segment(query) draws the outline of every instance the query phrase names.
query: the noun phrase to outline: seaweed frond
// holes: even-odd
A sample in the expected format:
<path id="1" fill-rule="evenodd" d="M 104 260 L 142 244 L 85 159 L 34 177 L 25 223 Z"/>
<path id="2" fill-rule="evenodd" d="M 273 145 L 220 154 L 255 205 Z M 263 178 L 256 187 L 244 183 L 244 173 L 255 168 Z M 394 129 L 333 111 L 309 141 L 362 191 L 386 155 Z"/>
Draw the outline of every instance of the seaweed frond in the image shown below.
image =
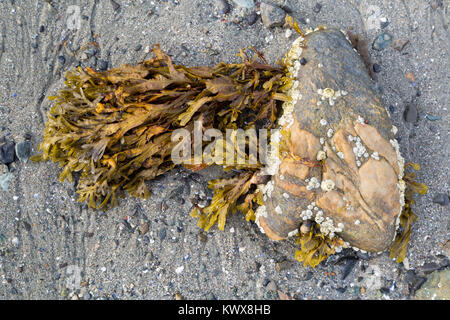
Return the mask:
<path id="1" fill-rule="evenodd" d="M 416 176 L 415 172 L 409 172 L 404 175 L 403 179 L 406 183 L 405 198 L 405 204 L 399 218 L 400 220 L 399 229 L 389 253 L 389 257 L 396 260 L 397 264 L 403 262 L 404 258 L 406 257 L 407 249 L 411 233 L 412 224 L 417 221 L 417 215 L 411 210 L 415 202 L 413 197 L 414 193 L 422 194 L 422 195 L 427 193 L 427 187 L 424 183 L 419 183 L 414 180 Z M 420 165 L 415 163 L 406 163 L 405 168 L 411 167 L 418 172 L 420 169 Z"/>
<path id="2" fill-rule="evenodd" d="M 314 222 L 312 226 L 310 231 L 306 233 L 298 232 L 297 243 L 299 246 L 295 253 L 295 259 L 300 262 L 303 262 L 303 266 L 309 266 L 313 268 L 317 266 L 321 262 L 326 259 L 331 255 L 334 254 L 337 247 L 341 247 L 343 245 L 343 241 L 337 237 L 331 238 L 323 234 L 320 230 L 320 225 Z"/>

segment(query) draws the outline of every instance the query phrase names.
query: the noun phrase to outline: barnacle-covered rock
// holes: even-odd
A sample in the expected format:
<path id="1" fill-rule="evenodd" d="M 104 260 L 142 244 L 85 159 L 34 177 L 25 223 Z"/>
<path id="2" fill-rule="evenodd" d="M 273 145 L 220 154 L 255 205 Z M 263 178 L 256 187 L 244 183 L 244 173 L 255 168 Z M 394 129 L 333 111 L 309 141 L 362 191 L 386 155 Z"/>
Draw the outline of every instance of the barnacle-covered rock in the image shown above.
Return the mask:
<path id="1" fill-rule="evenodd" d="M 376 252 L 383 251 L 391 245 L 404 201 L 403 162 L 394 134 L 395 130 L 381 101 L 374 91 L 372 82 L 361 58 L 341 31 L 329 29 L 312 32 L 295 42 L 285 61 L 292 79 L 293 85 L 289 93 L 294 101 L 283 104 L 284 114 L 279 120 L 282 134 L 279 160 L 269 159 L 268 167 L 272 168 L 272 180 L 263 187 L 265 205 L 257 211 L 257 221 L 271 239 L 281 240 L 295 234 L 303 221 L 314 221 L 319 224 L 321 233 L 331 238 L 338 237 L 351 246 L 367 251 Z"/>

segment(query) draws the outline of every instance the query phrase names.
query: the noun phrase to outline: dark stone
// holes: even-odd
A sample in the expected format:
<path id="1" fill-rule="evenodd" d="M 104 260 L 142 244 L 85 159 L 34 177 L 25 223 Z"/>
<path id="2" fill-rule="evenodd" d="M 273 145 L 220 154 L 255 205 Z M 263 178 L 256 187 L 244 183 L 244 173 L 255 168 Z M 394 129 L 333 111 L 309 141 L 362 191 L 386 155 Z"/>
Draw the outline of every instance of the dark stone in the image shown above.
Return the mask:
<path id="1" fill-rule="evenodd" d="M 13 162 L 15 158 L 15 146 L 13 142 L 7 142 L 1 145 L 0 146 L 0 164 L 9 164 Z"/>
<path id="2" fill-rule="evenodd" d="M 158 233 L 159 237 L 161 241 L 165 239 L 166 237 L 166 230 L 165 228 L 161 228 Z"/>
<path id="3" fill-rule="evenodd" d="M 219 13 L 219 14 L 223 15 L 229 13 L 230 11 L 230 6 L 228 2 L 229 1 L 223 0 L 217 0 L 216 3 L 216 7 Z"/>
<path id="4" fill-rule="evenodd" d="M 381 289 L 380 287 L 380 291 L 382 294 L 386 294 L 386 295 L 390 293 L 390 292 L 389 288 L 382 287 Z"/>
<path id="5" fill-rule="evenodd" d="M 110 0 L 112 6 L 114 11 L 117 11 L 120 7 L 120 5 L 115 1 L 114 0 Z"/>
<path id="6" fill-rule="evenodd" d="M 432 272 L 437 270 L 440 269 L 441 265 L 433 262 L 429 263 L 426 263 L 419 269 L 426 274 L 432 273 Z"/>
<path id="7" fill-rule="evenodd" d="M 16 154 L 20 161 L 24 163 L 27 163 L 31 153 L 31 142 L 29 141 L 23 141 L 16 144 L 15 149 Z"/>
<path id="8" fill-rule="evenodd" d="M 303 56 L 300 60 L 300 64 L 302 65 L 306 65 L 307 61 Z"/>
<path id="9" fill-rule="evenodd" d="M 342 268 L 341 279 L 344 280 L 347 278 L 347 277 L 351 272 L 356 264 L 357 260 L 358 259 L 353 258 L 349 258 L 351 259 L 348 259 Z"/>
<path id="10" fill-rule="evenodd" d="M 66 60 L 64 56 L 60 55 L 59 57 L 58 55 L 58 62 L 62 65 L 64 65 Z"/>
<path id="11" fill-rule="evenodd" d="M 408 270 L 406 274 L 405 279 L 409 286 L 410 292 L 410 294 L 414 294 L 416 290 L 417 290 L 425 283 L 426 279 L 425 277 L 419 276 L 418 276 L 414 270 Z"/>
<path id="12" fill-rule="evenodd" d="M 38 46 L 37 42 L 32 42 L 31 46 L 33 49 L 37 49 L 38 47 Z"/>
<path id="13" fill-rule="evenodd" d="M 98 61 L 98 69 L 102 71 L 103 71 L 107 70 L 108 66 L 108 62 L 102 59 L 101 59 L 99 60 Z"/>
<path id="14" fill-rule="evenodd" d="M 313 278 L 313 273 L 310 271 L 308 271 L 302 278 L 301 280 L 304 281 L 308 281 Z"/>
<path id="15" fill-rule="evenodd" d="M 142 49 L 142 45 L 140 44 L 138 44 L 135 48 L 135 50 L 136 52 L 141 50 Z"/>
<path id="16" fill-rule="evenodd" d="M 255 24 L 258 19 L 258 16 L 256 12 L 254 11 L 252 12 L 246 16 L 246 21 L 248 25 L 252 25 Z"/>
<path id="17" fill-rule="evenodd" d="M 409 104 L 407 105 L 406 106 L 403 115 L 404 120 L 407 122 L 413 123 L 417 122 L 418 118 L 418 112 L 417 107 L 413 104 Z"/>
<path id="18" fill-rule="evenodd" d="M 345 292 L 347 288 L 348 287 L 342 287 L 335 289 L 340 293 L 345 293 Z"/>
<path id="19" fill-rule="evenodd" d="M 435 195 L 433 199 L 433 202 L 439 204 L 443 206 L 446 206 L 450 203 L 448 194 L 440 193 L 439 193 Z"/>
<path id="20" fill-rule="evenodd" d="M 286 13 L 283 9 L 274 5 L 267 3 L 261 3 L 260 8 L 262 21 L 265 27 L 270 28 L 271 28 L 284 25 L 284 21 Z"/>
<path id="21" fill-rule="evenodd" d="M 381 66 L 379 64 L 375 63 L 373 65 L 373 70 L 375 73 L 379 73 L 381 70 Z"/>
<path id="22" fill-rule="evenodd" d="M 313 8 L 313 12 L 318 13 L 321 11 L 322 7 L 323 6 L 319 3 L 316 3 L 314 7 Z"/>
<path id="23" fill-rule="evenodd" d="M 45 27 L 42 25 L 41 24 L 39 31 L 42 33 L 45 31 Z"/>

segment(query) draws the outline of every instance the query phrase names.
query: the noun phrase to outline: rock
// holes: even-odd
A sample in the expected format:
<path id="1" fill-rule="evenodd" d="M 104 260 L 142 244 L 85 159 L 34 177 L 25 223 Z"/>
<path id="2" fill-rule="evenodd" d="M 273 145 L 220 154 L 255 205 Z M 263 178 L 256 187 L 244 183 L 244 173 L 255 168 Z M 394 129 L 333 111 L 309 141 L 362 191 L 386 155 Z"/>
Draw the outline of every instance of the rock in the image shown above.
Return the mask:
<path id="1" fill-rule="evenodd" d="M 230 12 L 230 6 L 227 0 L 216 0 L 215 4 L 216 8 L 217 11 L 222 15 L 226 14 Z"/>
<path id="2" fill-rule="evenodd" d="M 346 260 L 346 262 L 342 268 L 341 279 L 344 280 L 347 278 L 347 277 L 351 272 L 355 266 L 358 260 L 354 258 L 350 258 Z"/>
<path id="3" fill-rule="evenodd" d="M 373 67 L 373 71 L 376 73 L 382 72 L 381 71 L 381 67 L 378 63 L 374 63 L 372 67 Z"/>
<path id="4" fill-rule="evenodd" d="M 394 48 L 395 49 L 400 52 L 404 49 L 404 48 L 409 42 L 409 40 L 406 40 L 398 39 L 396 40 L 395 40 L 393 44 Z"/>
<path id="5" fill-rule="evenodd" d="M 110 0 L 110 2 L 112 6 L 114 11 L 117 11 L 120 7 L 120 6 L 116 1 L 112 0 Z"/>
<path id="6" fill-rule="evenodd" d="M 253 8 L 255 4 L 254 5 L 254 0 L 231 0 L 239 7 L 243 7 L 241 8 L 249 9 Z"/>
<path id="7" fill-rule="evenodd" d="M 413 123 L 417 122 L 418 118 L 418 112 L 417 107 L 413 104 L 409 104 L 407 105 L 406 106 L 403 115 L 404 120 L 407 122 Z"/>
<path id="8" fill-rule="evenodd" d="M 284 20 L 286 15 L 285 11 L 279 7 L 266 3 L 261 3 L 260 7 L 261 13 L 261 18 L 263 23 L 265 27 L 270 28 L 271 28 L 284 25 Z"/>
<path id="9" fill-rule="evenodd" d="M 322 7 L 323 6 L 319 3 L 316 3 L 314 7 L 313 8 L 313 12 L 318 13 L 321 11 Z"/>
<path id="10" fill-rule="evenodd" d="M 251 25 L 255 24 L 258 19 L 258 16 L 256 12 L 254 11 L 251 12 L 251 13 L 247 15 L 245 19 L 247 24 L 250 25 Z"/>
<path id="11" fill-rule="evenodd" d="M 101 59 L 99 60 L 98 61 L 98 69 L 101 71 L 103 71 L 107 70 L 108 66 L 108 62 L 102 59 Z"/>
<path id="12" fill-rule="evenodd" d="M 439 193 L 435 195 L 433 199 L 433 202 L 439 204 L 443 206 L 447 206 L 450 203 L 448 194 L 443 193 Z"/>
<path id="13" fill-rule="evenodd" d="M 26 163 L 27 163 L 31 153 L 31 142 L 29 141 L 24 141 L 17 143 L 15 146 L 15 151 L 17 156 L 21 162 Z"/>
<path id="14" fill-rule="evenodd" d="M 305 47 L 298 58 L 304 57 L 309 62 L 304 66 L 299 66 L 296 79 L 300 79 L 297 93 L 300 98 L 290 106 L 292 112 L 284 127 L 289 133 L 290 141 L 286 141 L 292 155 L 305 161 L 292 162 L 289 156 L 282 158 L 270 183 L 274 186 L 265 204 L 266 215 L 258 216 L 259 224 L 273 241 L 286 239 L 289 233 L 297 228 L 304 219 L 314 219 L 320 224 L 328 218 L 332 226 L 322 227 L 322 234 L 329 235 L 335 232 L 352 246 L 371 252 L 385 251 L 391 245 L 395 232 L 395 222 L 401 210 L 398 174 L 400 170 L 396 141 L 392 131 L 392 123 L 382 101 L 373 88 L 373 83 L 360 56 L 355 52 L 343 33 L 338 30 L 327 29 L 308 34 L 304 39 Z M 326 157 L 320 162 L 316 159 L 322 155 Z M 283 196 L 286 192 L 289 196 L 289 201 Z"/>
<path id="15" fill-rule="evenodd" d="M 278 273 L 279 272 L 286 270 L 290 268 L 291 264 L 289 261 L 285 260 L 284 261 L 278 262 L 275 264 L 275 267 Z"/>
<path id="16" fill-rule="evenodd" d="M 372 45 L 372 48 L 375 50 L 380 51 L 388 47 L 392 41 L 392 37 L 390 34 L 386 33 L 383 33 L 378 36 L 375 39 Z"/>
<path id="17" fill-rule="evenodd" d="M 166 230 L 165 228 L 161 228 L 158 233 L 158 235 L 161 241 L 165 239 L 166 237 Z"/>
<path id="18" fill-rule="evenodd" d="M 134 50 L 137 52 L 141 50 L 142 49 L 142 45 L 140 44 L 138 44 L 135 48 Z"/>
<path id="19" fill-rule="evenodd" d="M 201 242 L 205 243 L 207 240 L 207 235 L 203 232 L 199 232 L 198 237 Z"/>
<path id="20" fill-rule="evenodd" d="M 64 65 L 66 61 L 65 57 L 61 55 L 59 56 L 58 57 L 58 62 L 62 65 Z"/>
<path id="21" fill-rule="evenodd" d="M 139 227 L 139 232 L 140 230 L 141 235 L 145 235 L 149 230 L 149 223 L 146 222 L 142 223 Z"/>
<path id="22" fill-rule="evenodd" d="M 420 289 L 416 291 L 415 297 L 422 300 L 450 300 L 450 269 L 440 271 L 436 271 L 430 274 L 427 280 Z"/>
<path id="23" fill-rule="evenodd" d="M 415 291 L 419 289 L 427 279 L 424 277 L 417 275 L 415 271 L 413 270 L 408 270 L 405 277 L 405 281 L 407 282 L 409 287 L 410 293 L 412 296 L 415 292 Z"/>
<path id="24" fill-rule="evenodd" d="M 266 290 L 272 292 L 276 292 L 277 290 L 278 289 L 275 281 L 271 281 L 267 284 L 266 289 Z"/>
<path id="25" fill-rule="evenodd" d="M 9 186 L 9 182 L 11 177 L 11 173 L 8 171 L 0 175 L 0 187 L 3 191 L 7 191 Z M 2 168 L 6 167 L 7 170 L 7 167 L 1 164 Z M 2 170 L 4 170 L 3 168 Z"/>
<path id="26" fill-rule="evenodd" d="M 425 263 L 420 269 L 423 273 L 428 274 L 433 272 L 439 269 L 440 269 L 441 265 L 434 262 L 430 262 L 432 263 Z"/>
<path id="27" fill-rule="evenodd" d="M 15 146 L 13 142 L 6 142 L 2 144 L 0 144 L 0 164 L 8 164 L 12 163 L 15 159 Z"/>

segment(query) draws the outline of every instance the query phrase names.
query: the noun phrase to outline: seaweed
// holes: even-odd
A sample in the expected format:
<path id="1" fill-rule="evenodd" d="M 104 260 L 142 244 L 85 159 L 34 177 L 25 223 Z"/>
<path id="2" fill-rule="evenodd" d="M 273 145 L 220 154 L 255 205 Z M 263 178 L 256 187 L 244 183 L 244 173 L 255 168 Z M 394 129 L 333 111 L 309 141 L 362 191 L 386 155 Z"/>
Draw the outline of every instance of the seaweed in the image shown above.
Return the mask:
<path id="1" fill-rule="evenodd" d="M 389 257 L 396 260 L 397 263 L 401 263 L 405 259 L 408 245 L 411 234 L 411 230 L 413 223 L 417 221 L 418 217 L 412 210 L 412 207 L 415 203 L 413 195 L 416 193 L 423 195 L 427 193 L 427 187 L 424 183 L 419 183 L 414 180 L 416 176 L 415 172 L 409 172 L 404 175 L 403 179 L 406 183 L 405 198 L 405 203 L 399 218 L 400 219 L 399 228 L 389 253 Z M 406 163 L 405 168 L 411 167 L 418 172 L 420 169 L 420 165 L 415 163 Z"/>

